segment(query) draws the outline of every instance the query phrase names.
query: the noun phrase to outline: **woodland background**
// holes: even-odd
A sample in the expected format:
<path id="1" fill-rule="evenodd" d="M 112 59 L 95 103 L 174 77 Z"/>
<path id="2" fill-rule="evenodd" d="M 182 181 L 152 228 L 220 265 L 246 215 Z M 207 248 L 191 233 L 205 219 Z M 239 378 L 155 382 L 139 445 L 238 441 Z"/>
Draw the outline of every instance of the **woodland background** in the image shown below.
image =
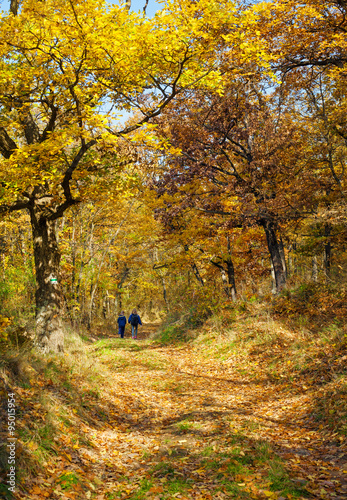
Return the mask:
<path id="1" fill-rule="evenodd" d="M 347 246 L 346 218 L 347 88 L 347 1 L 323 0 L 260 2 L 213 0 L 167 2 L 152 16 L 130 10 L 131 4 L 113 5 L 97 0 L 12 1 L 0 20 L 0 330 L 2 391 L 19 394 L 18 458 L 20 467 L 18 499 L 89 498 L 171 499 L 176 498 L 345 498 L 347 388 L 346 380 Z M 136 306 L 145 325 L 138 344 L 117 339 L 117 317 L 122 309 L 128 314 Z M 6 469 L 6 450 L 1 447 L 0 461 Z M 111 438 L 106 458 L 103 449 L 107 435 Z M 0 491 L 10 497 L 2 479 Z M 133 457 L 139 469 L 132 474 Z"/>

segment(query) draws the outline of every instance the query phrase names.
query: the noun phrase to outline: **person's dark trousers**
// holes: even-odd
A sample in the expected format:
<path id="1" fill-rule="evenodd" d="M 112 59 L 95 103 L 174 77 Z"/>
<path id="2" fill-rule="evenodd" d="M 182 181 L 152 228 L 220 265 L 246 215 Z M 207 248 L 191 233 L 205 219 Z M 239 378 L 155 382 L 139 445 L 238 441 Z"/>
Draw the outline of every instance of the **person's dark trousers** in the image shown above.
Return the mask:
<path id="1" fill-rule="evenodd" d="M 121 327 L 123 326 L 119 326 L 119 334 L 121 338 L 124 338 L 125 326 Z"/>

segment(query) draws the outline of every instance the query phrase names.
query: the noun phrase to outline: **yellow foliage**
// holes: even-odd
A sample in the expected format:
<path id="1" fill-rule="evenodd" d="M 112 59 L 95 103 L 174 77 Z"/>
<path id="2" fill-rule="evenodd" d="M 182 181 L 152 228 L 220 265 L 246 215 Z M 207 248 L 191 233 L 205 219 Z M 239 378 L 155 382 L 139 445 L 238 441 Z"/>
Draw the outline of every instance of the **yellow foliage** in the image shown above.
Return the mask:
<path id="1" fill-rule="evenodd" d="M 63 201 L 66 194 L 61 185 L 69 170 L 80 186 L 74 192 L 75 196 L 88 196 L 86 188 L 80 181 L 90 181 L 90 172 L 100 167 L 99 155 L 85 152 L 93 147 L 113 150 L 119 142 L 117 130 L 117 110 L 138 108 L 144 116 L 158 113 L 179 88 L 206 87 L 223 93 L 224 78 L 217 65 L 222 50 L 236 67 L 251 60 L 258 64 L 268 64 L 265 43 L 258 34 L 256 17 L 251 10 L 238 12 L 231 0 L 202 0 L 197 3 L 186 0 L 170 1 L 150 19 L 138 13 L 128 14 L 124 8 L 98 0 L 67 2 L 60 0 L 42 2 L 23 0 L 18 16 L 2 15 L 0 26 L 0 94 L 5 112 L 0 118 L 0 124 L 16 145 L 0 162 L 4 202 L 10 203 L 17 196 L 29 195 L 36 184 L 45 184 L 50 206 Z M 82 148 L 87 149 L 78 161 L 78 166 L 73 164 Z M 160 148 L 171 147 L 161 142 Z M 135 123 L 130 129 L 139 128 Z M 28 128 L 28 119 L 33 121 Z M 146 138 L 150 129 L 147 125 Z"/>
<path id="2" fill-rule="evenodd" d="M 8 318 L 1 315 L 0 316 L 0 341 L 6 341 L 8 338 L 8 332 L 6 331 L 7 327 L 11 324 L 11 319 Z"/>

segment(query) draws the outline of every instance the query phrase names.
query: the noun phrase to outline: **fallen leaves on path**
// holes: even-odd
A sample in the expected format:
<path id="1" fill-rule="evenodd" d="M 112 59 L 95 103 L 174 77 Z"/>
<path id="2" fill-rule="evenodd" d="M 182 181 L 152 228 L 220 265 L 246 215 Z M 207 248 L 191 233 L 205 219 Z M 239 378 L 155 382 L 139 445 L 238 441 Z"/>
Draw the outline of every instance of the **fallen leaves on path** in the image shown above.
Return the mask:
<path id="1" fill-rule="evenodd" d="M 87 355 L 92 365 L 97 366 L 99 379 L 93 386 L 83 370 L 79 371 L 71 360 L 64 360 L 65 374 L 60 383 L 41 373 L 28 389 L 17 387 L 17 394 L 25 403 L 26 416 L 48 421 L 53 408 L 64 407 L 54 425 L 57 436 L 49 446 L 52 452 L 44 459 L 44 469 L 32 481 L 24 481 L 22 493 L 15 495 L 20 500 L 67 499 L 183 499 L 291 499 L 298 498 L 343 499 L 347 497 L 346 466 L 346 441 L 343 436 L 332 433 L 313 418 L 313 387 L 303 386 L 298 381 L 274 380 L 262 373 L 260 360 L 254 362 L 251 373 L 239 370 L 236 357 L 223 360 L 207 357 L 200 347 L 190 343 L 183 347 L 163 347 L 144 339 L 136 342 L 129 340 L 109 339 L 92 344 Z M 22 436 L 18 442 L 28 456 L 37 453 L 38 441 L 27 440 Z M 38 397 L 38 391 L 46 393 L 46 405 Z M 67 384 L 65 362 L 71 368 Z M 18 424 L 23 426 L 26 417 L 23 412 Z M 41 435 L 40 447 L 46 439 Z"/>

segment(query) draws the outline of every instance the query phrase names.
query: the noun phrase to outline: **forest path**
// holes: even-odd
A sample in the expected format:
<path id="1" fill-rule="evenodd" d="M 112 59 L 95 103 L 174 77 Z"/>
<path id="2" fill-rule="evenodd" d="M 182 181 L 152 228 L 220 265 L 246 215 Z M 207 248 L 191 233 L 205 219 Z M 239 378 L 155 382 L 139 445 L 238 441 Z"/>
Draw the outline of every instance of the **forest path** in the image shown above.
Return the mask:
<path id="1" fill-rule="evenodd" d="M 84 400 L 83 412 L 79 411 L 81 435 L 88 445 L 65 443 L 62 465 L 65 476 L 59 471 L 60 480 L 51 480 L 50 499 L 127 499 L 138 500 L 186 499 L 214 500 L 231 498 L 242 499 L 292 499 L 296 498 L 347 499 L 347 485 L 343 478 L 346 467 L 346 456 L 338 439 L 328 438 L 312 419 L 308 402 L 310 394 L 285 385 L 280 386 L 266 378 L 254 380 L 234 366 L 232 361 L 228 364 L 209 358 L 195 345 L 163 346 L 146 339 L 152 327 L 140 329 L 138 340 L 109 338 L 91 345 L 89 355 L 100 368 L 100 376 L 104 382 L 100 394 Z M 80 485 L 70 481 L 69 477 L 79 478 Z M 19 498 L 37 499 L 43 497 L 32 495 Z"/>

